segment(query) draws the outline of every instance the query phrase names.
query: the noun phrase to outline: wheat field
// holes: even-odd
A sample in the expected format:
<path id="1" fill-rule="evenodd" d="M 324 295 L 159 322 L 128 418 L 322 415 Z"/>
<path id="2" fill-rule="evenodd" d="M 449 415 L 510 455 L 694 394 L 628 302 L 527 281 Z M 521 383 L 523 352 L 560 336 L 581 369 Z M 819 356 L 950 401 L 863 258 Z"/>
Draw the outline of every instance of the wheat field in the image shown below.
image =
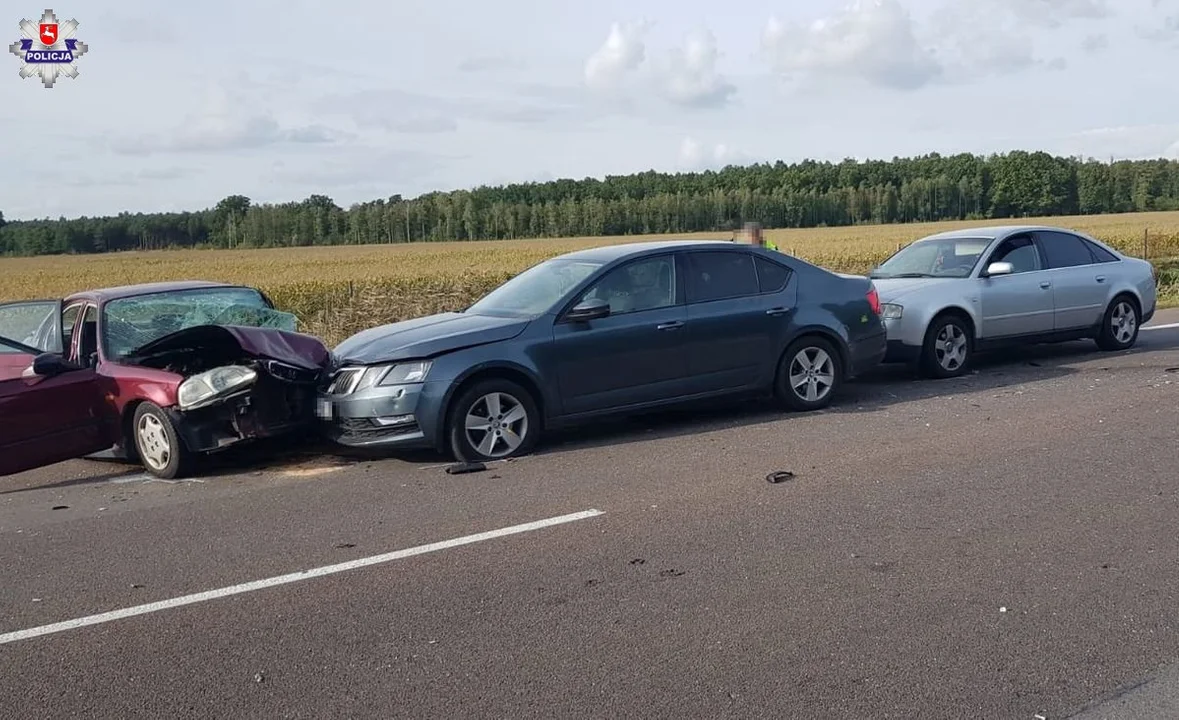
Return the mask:
<path id="1" fill-rule="evenodd" d="M 83 289 L 168 280 L 197 279 L 247 284 L 262 288 L 279 307 L 299 315 L 302 330 L 334 344 L 360 329 L 430 313 L 462 307 L 514 274 L 543 259 L 574 250 L 603 245 L 668 238 L 731 240 L 732 232 L 695 234 L 344 246 L 250 250 L 180 250 L 0 259 L 0 301 L 63 296 Z M 963 227 L 1012 224 L 1003 220 L 989 221 L 770 230 L 765 233 L 782 251 L 836 271 L 865 273 L 901 246 L 927 234 Z M 1136 257 L 1147 256 L 1165 268 L 1160 289 L 1168 301 L 1179 301 L 1179 270 L 1170 269 L 1179 255 L 1179 211 L 1114 215 L 1024 219 L 1017 222 L 1062 226 L 1084 231 Z"/>

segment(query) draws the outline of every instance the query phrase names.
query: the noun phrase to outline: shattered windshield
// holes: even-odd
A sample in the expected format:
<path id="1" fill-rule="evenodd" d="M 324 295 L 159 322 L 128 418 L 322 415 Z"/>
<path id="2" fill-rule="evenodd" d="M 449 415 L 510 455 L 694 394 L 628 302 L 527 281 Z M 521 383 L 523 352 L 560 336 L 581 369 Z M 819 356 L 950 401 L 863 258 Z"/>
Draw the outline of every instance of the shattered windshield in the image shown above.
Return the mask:
<path id="1" fill-rule="evenodd" d="M 204 325 L 231 325 L 272 328 L 294 332 L 297 325 L 297 316 L 270 308 L 260 292 L 249 288 L 216 288 L 165 292 L 110 301 L 105 306 L 103 316 L 103 340 L 107 357 L 113 360 L 125 358 L 149 343 L 182 330 Z"/>

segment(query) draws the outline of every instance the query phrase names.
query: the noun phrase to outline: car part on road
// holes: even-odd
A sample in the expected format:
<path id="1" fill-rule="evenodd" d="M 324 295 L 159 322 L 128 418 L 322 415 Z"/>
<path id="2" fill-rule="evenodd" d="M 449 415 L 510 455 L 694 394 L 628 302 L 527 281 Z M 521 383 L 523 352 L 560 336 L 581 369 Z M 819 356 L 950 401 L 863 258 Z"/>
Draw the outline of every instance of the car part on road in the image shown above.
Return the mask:
<path id="1" fill-rule="evenodd" d="M 766 477 L 767 481 L 772 484 L 779 484 L 791 480 L 795 477 L 793 472 L 787 471 L 776 471 L 769 473 Z"/>
<path id="2" fill-rule="evenodd" d="M 485 471 L 487 467 L 484 463 L 478 462 L 468 462 L 449 465 L 444 471 L 448 474 L 467 474 Z"/>

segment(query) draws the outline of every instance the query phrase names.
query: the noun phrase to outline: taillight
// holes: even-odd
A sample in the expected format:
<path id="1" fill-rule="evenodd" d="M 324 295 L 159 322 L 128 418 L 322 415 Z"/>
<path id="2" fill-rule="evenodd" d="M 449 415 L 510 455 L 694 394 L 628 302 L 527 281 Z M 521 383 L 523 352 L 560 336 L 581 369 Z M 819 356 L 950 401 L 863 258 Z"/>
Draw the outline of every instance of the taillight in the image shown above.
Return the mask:
<path id="1" fill-rule="evenodd" d="M 880 315 L 881 313 L 881 305 L 878 293 L 874 286 L 869 289 L 867 294 L 867 298 L 871 308 L 875 314 Z"/>

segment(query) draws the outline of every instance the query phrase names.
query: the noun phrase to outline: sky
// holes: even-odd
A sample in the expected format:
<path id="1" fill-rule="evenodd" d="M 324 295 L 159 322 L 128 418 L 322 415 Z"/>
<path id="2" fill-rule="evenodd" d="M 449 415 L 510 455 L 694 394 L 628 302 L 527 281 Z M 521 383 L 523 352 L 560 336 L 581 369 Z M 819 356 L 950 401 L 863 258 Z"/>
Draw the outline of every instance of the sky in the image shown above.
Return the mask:
<path id="1" fill-rule="evenodd" d="M 674 172 L 746 163 L 1032 150 L 1105 159 L 1179 156 L 1179 0 L 597 0 L 591 4 L 548 0 L 370 0 L 162 3 L 143 0 L 89 0 L 52 6 L 60 21 L 77 19 L 76 39 L 87 44 L 75 78 L 59 78 L 52 88 L 18 74 L 23 60 L 7 52 L 0 61 L 0 210 L 7 220 L 203 209 L 234 193 L 262 202 L 285 202 L 323 193 L 341 204 L 485 185 L 627 174 L 651 169 Z M 21 19 L 38 22 L 44 4 L 5 3 L 3 47 L 22 38 Z"/>

